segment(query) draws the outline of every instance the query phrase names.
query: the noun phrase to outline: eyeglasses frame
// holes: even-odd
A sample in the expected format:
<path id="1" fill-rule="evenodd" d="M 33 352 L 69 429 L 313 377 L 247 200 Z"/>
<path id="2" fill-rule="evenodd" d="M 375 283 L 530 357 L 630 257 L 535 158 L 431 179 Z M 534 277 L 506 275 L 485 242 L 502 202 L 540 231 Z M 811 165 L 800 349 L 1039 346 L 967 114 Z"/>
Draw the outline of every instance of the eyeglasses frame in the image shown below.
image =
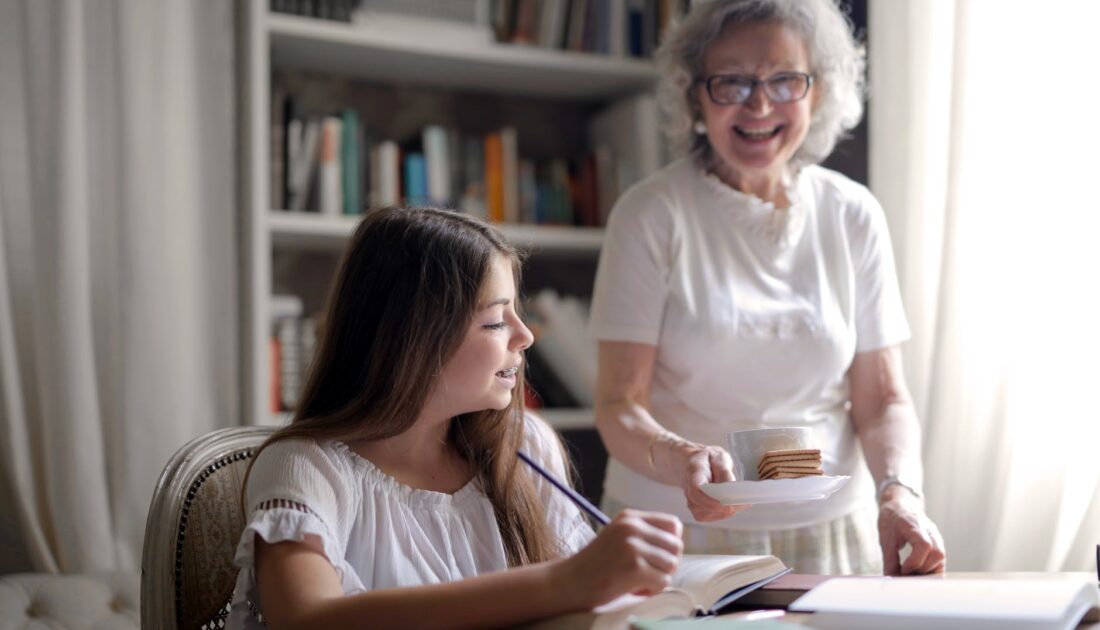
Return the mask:
<path id="1" fill-rule="evenodd" d="M 721 73 L 697 78 L 695 83 L 704 85 L 709 99 L 716 105 L 742 105 L 750 99 L 759 86 L 763 85 L 764 93 L 773 103 L 785 103 L 796 102 L 806 97 L 814 83 L 814 74 L 796 71 L 784 71 L 762 79 L 746 75 L 727 73 Z M 713 81 L 729 77 L 735 77 L 746 79 L 750 82 L 750 89 L 745 99 L 741 101 L 721 102 L 714 97 L 712 86 Z M 776 100 L 769 91 L 767 85 L 772 80 L 783 75 L 796 75 L 806 78 L 806 87 L 804 91 L 799 97 L 786 100 Z"/>

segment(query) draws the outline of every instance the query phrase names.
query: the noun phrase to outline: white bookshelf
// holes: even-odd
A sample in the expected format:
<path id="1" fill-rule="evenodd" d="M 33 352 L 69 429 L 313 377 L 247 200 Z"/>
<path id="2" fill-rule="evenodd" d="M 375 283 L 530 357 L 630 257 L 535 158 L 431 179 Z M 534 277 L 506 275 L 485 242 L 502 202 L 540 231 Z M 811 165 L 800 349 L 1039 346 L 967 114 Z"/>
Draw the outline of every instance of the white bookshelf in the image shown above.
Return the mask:
<path id="1" fill-rule="evenodd" d="M 241 140 L 243 296 L 243 406 L 246 424 L 277 424 L 285 419 L 285 414 L 271 412 L 268 397 L 270 304 L 280 256 L 299 250 L 341 251 L 346 244 L 358 218 L 272 210 L 270 199 L 270 103 L 272 70 L 305 69 L 381 83 L 391 82 L 483 93 L 609 105 L 653 90 L 657 76 L 652 64 L 638 60 L 494 43 L 489 33 L 454 27 L 444 27 L 436 22 L 387 19 L 377 15 L 364 23 L 348 24 L 268 13 L 269 0 L 249 0 L 241 6 Z M 603 243 L 603 229 L 503 224 L 502 230 L 512 243 L 531 252 L 585 253 L 594 257 Z M 539 411 L 558 428 L 592 427 L 591 409 Z M 646 125 L 636 135 L 654 139 L 659 131 Z"/>

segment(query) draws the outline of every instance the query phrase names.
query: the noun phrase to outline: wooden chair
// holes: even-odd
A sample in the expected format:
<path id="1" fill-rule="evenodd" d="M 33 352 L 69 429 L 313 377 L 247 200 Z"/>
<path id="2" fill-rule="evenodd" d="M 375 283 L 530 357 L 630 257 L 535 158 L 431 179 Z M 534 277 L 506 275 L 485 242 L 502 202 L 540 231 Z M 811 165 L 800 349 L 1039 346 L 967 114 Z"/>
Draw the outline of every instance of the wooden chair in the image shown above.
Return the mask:
<path id="1" fill-rule="evenodd" d="M 220 429 L 194 439 L 182 447 L 169 461 L 156 486 L 148 515 L 143 549 L 140 602 L 142 628 L 146 630 L 209 630 L 224 627 L 238 570 L 231 562 L 247 517 L 241 510 L 240 494 L 247 466 L 257 448 L 276 428 L 251 426 Z"/>

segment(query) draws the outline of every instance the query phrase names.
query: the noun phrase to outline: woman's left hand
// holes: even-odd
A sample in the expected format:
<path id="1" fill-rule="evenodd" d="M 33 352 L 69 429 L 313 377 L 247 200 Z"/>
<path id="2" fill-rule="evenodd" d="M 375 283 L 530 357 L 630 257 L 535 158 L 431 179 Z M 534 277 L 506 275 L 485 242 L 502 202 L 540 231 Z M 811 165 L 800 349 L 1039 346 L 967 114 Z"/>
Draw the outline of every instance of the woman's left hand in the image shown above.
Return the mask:
<path id="1" fill-rule="evenodd" d="M 669 445 L 669 464 L 675 472 L 673 476 L 679 479 L 690 512 L 696 520 L 703 522 L 725 519 L 751 506 L 746 504 L 728 505 L 722 503 L 702 490 L 702 486 L 708 483 L 718 483 L 735 480 L 731 458 L 727 451 L 719 447 L 697 444 L 669 434 L 665 438 Z"/>
<path id="2" fill-rule="evenodd" d="M 900 575 L 944 573 L 946 557 L 943 539 L 937 527 L 928 517 L 920 500 L 905 488 L 900 486 L 890 486 L 883 492 L 878 521 L 879 538 L 883 556 L 884 575 Z M 900 558 L 901 550 L 907 543 L 912 549 L 907 559 L 902 563 Z"/>

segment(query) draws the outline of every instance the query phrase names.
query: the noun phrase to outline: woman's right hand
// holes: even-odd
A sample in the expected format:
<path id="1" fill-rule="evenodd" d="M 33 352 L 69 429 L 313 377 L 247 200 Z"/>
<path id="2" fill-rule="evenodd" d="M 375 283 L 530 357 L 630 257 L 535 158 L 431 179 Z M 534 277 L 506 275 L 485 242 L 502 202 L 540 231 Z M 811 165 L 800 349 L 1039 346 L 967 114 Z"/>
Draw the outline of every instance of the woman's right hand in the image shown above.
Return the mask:
<path id="1" fill-rule="evenodd" d="M 731 481 L 735 479 L 731 457 L 727 451 L 719 447 L 694 443 L 669 433 L 657 440 L 657 444 L 663 446 L 663 456 L 655 459 L 658 464 L 666 466 L 671 477 L 675 478 L 683 490 L 688 508 L 695 519 L 702 522 L 721 520 L 749 507 L 749 504 L 728 505 L 722 503 L 704 492 L 700 487 L 705 484 Z"/>
<path id="2" fill-rule="evenodd" d="M 590 609 L 627 593 L 650 595 L 659 592 L 668 586 L 683 554 L 682 523 L 674 516 L 662 513 L 625 509 L 600 530 L 595 539 L 582 550 L 559 565 L 557 585 L 558 592 L 566 594 L 578 609 Z"/>

